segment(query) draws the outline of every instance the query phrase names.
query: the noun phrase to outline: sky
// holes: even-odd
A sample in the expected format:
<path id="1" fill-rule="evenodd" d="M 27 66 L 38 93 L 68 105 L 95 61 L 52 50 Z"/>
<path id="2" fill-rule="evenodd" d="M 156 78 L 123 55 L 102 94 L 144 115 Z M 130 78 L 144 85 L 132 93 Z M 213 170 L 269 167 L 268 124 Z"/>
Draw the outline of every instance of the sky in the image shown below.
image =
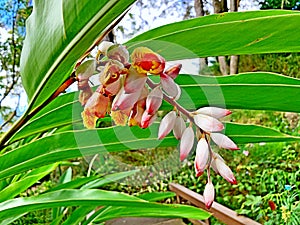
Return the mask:
<path id="1" fill-rule="evenodd" d="M 121 31 L 116 30 L 115 33 L 117 37 L 117 43 L 124 43 L 129 39 L 141 33 L 154 28 L 167 24 L 174 22 L 181 21 L 183 18 L 183 11 L 173 10 L 168 10 L 168 7 L 172 9 L 172 7 L 176 7 L 176 4 L 168 5 L 164 4 L 158 9 L 154 10 L 148 7 L 146 8 L 142 8 L 139 6 L 135 5 L 131 8 L 129 12 L 119 24 L 118 26 L 123 26 L 127 32 L 127 33 L 131 33 L 133 29 L 138 29 L 134 35 L 130 35 L 125 38 Z M 239 11 L 243 11 L 258 10 L 259 6 L 258 1 L 250 0 L 241 0 L 240 3 Z M 212 14 L 213 13 L 213 9 L 211 4 L 207 4 L 204 9 L 208 11 Z M 187 0 L 184 2 L 189 2 L 192 7 L 194 0 Z M 134 21 L 130 18 L 130 14 L 132 14 L 135 20 L 134 19 L 135 24 L 131 23 Z M 193 9 L 191 11 L 191 16 L 195 17 L 195 13 Z M 167 12 L 164 17 L 160 17 L 163 11 Z M 142 0 L 143 4 L 147 5 L 148 0 Z M 229 7 L 229 0 L 227 0 Z M 142 21 L 146 21 L 146 23 Z M 172 13 L 169 12 L 172 11 Z"/>

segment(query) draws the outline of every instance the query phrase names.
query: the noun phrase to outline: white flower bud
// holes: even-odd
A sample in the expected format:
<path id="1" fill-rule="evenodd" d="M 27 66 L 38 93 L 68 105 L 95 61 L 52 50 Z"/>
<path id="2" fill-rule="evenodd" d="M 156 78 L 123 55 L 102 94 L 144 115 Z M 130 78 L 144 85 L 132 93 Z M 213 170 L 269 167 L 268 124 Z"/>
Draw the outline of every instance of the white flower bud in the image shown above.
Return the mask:
<path id="1" fill-rule="evenodd" d="M 220 131 L 224 129 L 224 125 L 221 122 L 214 118 L 206 115 L 200 114 L 198 114 L 194 116 L 194 121 L 197 126 L 207 132 L 211 132 Z"/>
<path id="2" fill-rule="evenodd" d="M 165 116 L 162 120 L 159 127 L 158 135 L 158 139 L 163 139 L 166 135 L 170 133 L 170 131 L 174 128 L 176 117 L 176 112 L 174 111 L 172 111 L 165 115 Z"/>

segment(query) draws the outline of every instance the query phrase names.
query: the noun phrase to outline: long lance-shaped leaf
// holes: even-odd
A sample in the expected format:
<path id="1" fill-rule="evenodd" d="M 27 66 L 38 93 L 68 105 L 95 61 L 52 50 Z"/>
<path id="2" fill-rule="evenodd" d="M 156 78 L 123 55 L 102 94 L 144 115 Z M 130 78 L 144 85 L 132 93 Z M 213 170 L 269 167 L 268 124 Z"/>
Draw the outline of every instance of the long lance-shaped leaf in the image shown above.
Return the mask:
<path id="1" fill-rule="evenodd" d="M 193 19 L 162 26 L 144 33 L 132 39 L 126 43 L 131 51 L 136 47 L 141 46 L 149 47 L 158 52 L 168 60 L 174 60 L 190 58 L 225 55 L 269 53 L 276 52 L 299 52 L 300 48 L 299 44 L 300 34 L 298 27 L 300 18 L 300 13 L 292 11 L 276 11 L 259 11 L 217 14 Z"/>
<path id="2" fill-rule="evenodd" d="M 182 95 L 179 103 L 188 109 L 195 109 L 203 106 L 212 105 L 224 107 L 232 109 L 254 109 L 265 110 L 288 111 L 299 112 L 300 106 L 300 99 L 294 96 L 300 96 L 300 80 L 272 73 L 255 72 L 257 73 L 246 73 L 237 75 L 217 77 L 211 76 L 179 75 L 176 81 L 182 87 Z M 68 125 L 81 121 L 80 113 L 83 109 L 78 101 L 78 92 L 67 94 L 60 96 L 52 102 L 33 118 L 18 132 L 12 137 L 11 142 L 27 137 L 31 135 L 47 131 L 61 126 Z M 164 103 L 160 109 L 172 109 L 168 103 Z"/>
<path id="3" fill-rule="evenodd" d="M 101 213 L 105 211 L 106 214 L 110 214 L 110 212 L 117 212 L 116 216 L 120 216 L 118 209 L 122 210 L 121 211 L 125 208 L 129 211 L 134 212 L 135 208 L 126 207 L 110 206 L 103 207 L 100 209 L 96 210 L 92 213 L 90 212 L 94 210 L 94 207 L 88 207 L 84 206 L 86 207 L 79 207 L 74 211 L 72 213 L 63 224 L 64 225 L 69 225 L 78 224 L 83 221 L 88 213 L 91 213 L 88 219 L 81 224 L 85 225 L 83 224 L 89 224 L 97 218 L 101 217 Z M 150 193 L 146 193 L 138 196 L 138 198 L 139 198 L 152 202 L 157 201 L 176 196 L 177 195 L 173 192 L 154 192 Z M 148 209 L 147 212 L 142 212 L 137 216 L 145 217 L 147 213 L 151 213 Z M 131 215 L 127 212 L 126 216 L 135 216 L 136 213 Z M 160 214 L 162 217 L 164 216 Z M 121 216 L 123 216 L 122 213 Z"/>
<path id="4" fill-rule="evenodd" d="M 181 205 L 169 205 L 153 203 L 145 201 L 139 198 L 116 192 L 97 190 L 63 190 L 44 194 L 37 196 L 25 198 L 19 198 L 0 203 L 0 218 L 3 219 L 9 218 L 13 216 L 17 216 L 24 213 L 24 211 L 33 211 L 47 208 L 73 206 L 92 206 L 90 205 L 99 206 L 125 206 L 136 207 L 134 211 L 139 211 L 140 208 L 146 208 L 150 211 L 155 212 L 158 214 L 164 212 L 164 217 L 178 217 L 198 219 L 209 218 L 209 213 L 206 212 L 194 207 Z"/>
<path id="5" fill-rule="evenodd" d="M 137 127 L 114 127 L 91 130 L 68 131 L 48 136 L 15 149 L 1 156 L 0 157 L 0 179 L 33 168 L 53 162 L 62 161 L 59 159 L 69 159 L 84 156 L 97 154 L 104 154 L 108 152 L 121 151 L 133 149 L 148 148 L 152 148 L 158 146 L 173 146 L 174 144 L 172 138 L 167 138 L 163 141 L 157 140 L 157 125 L 147 129 L 143 130 Z"/>
<path id="6" fill-rule="evenodd" d="M 178 146 L 178 141 L 171 135 L 162 140 L 157 140 L 157 132 L 159 124 L 155 123 L 148 129 L 142 129 L 138 127 L 113 127 L 90 130 L 67 131 L 42 138 L 36 141 L 20 147 L 1 156 L 0 157 L 0 180 L 8 177 L 33 168 L 63 160 L 84 156 L 98 154 L 106 154 L 110 152 L 160 147 L 174 146 Z M 285 135 L 272 129 L 253 125 L 248 125 L 228 124 L 226 129 L 227 135 L 233 139 L 237 144 L 242 143 L 256 142 L 293 141 L 299 141 L 300 137 Z"/>
<path id="7" fill-rule="evenodd" d="M 98 188 L 107 184 L 111 182 L 115 182 L 116 181 L 124 178 L 128 176 L 132 175 L 138 171 L 139 170 L 130 170 L 132 171 L 127 171 L 123 172 L 110 174 L 103 177 L 95 176 L 79 178 L 63 184 L 61 184 L 53 188 L 52 188 L 48 191 L 47 192 L 65 189 L 79 189 L 77 188 L 83 189 L 87 189 Z"/>
<path id="8" fill-rule="evenodd" d="M 33 134 L 41 133 L 49 130 L 81 121 L 81 116 L 80 112 L 84 109 L 81 105 L 78 100 L 78 92 L 73 92 L 60 96 L 55 99 L 44 108 L 36 115 L 16 133 L 11 137 L 10 142 L 21 139 L 25 137 L 31 136 Z"/>
<path id="9" fill-rule="evenodd" d="M 98 188 L 105 185 L 106 184 L 119 180 L 128 176 L 132 175 L 138 171 L 139 170 L 130 170 L 132 171 L 127 171 L 123 172 L 110 174 L 106 176 L 102 177 L 97 176 L 91 177 L 80 178 L 58 186 L 53 188 L 46 192 L 52 192 L 58 190 L 68 189 L 72 188 L 89 189 Z M 62 217 L 58 217 L 52 224 L 64 224 L 64 225 L 69 224 L 78 224 L 83 221 L 86 217 L 87 213 L 88 214 L 95 209 L 95 206 L 82 206 L 80 207 L 79 207 L 74 211 L 72 213 L 67 219 L 64 223 L 60 222 L 62 221 Z M 148 199 L 142 198 L 143 199 L 149 201 Z"/>
<path id="10" fill-rule="evenodd" d="M 277 142 L 300 141 L 300 136 L 292 136 L 284 134 L 274 129 L 270 128 L 268 128 L 256 125 L 240 124 L 230 123 L 226 123 L 226 126 L 225 133 L 235 141 L 236 143 L 241 144 L 251 143 L 268 142 Z"/>
<path id="11" fill-rule="evenodd" d="M 29 107 L 34 107 L 38 106 L 51 96 L 70 75 L 77 61 L 101 34 L 105 33 L 116 19 L 125 12 L 128 7 L 135 1 L 133 0 L 104 0 L 100 1 L 96 0 L 87 1 L 75 0 L 55 0 L 51 1 L 35 0 L 33 6 L 33 11 L 26 24 L 26 38 L 24 42 L 21 59 L 21 72 L 24 87 L 30 100 L 33 100 Z"/>
<path id="12" fill-rule="evenodd" d="M 119 217 L 155 217 L 158 215 L 153 214 L 153 212 L 146 210 L 141 209 L 140 213 L 137 213 L 134 208 L 126 207 L 107 206 L 107 207 L 102 208 L 90 216 L 88 220 L 83 223 L 83 225 L 86 225 L 92 223 L 90 222 L 95 222 L 99 223 L 107 220 Z M 158 201 L 166 198 L 175 196 L 175 193 L 173 192 L 164 193 L 160 192 L 155 192 L 151 193 L 146 193 L 139 196 L 138 197 L 148 201 Z M 163 218 L 163 214 L 159 214 L 162 216 Z"/>
<path id="13" fill-rule="evenodd" d="M 207 105 L 212 105 L 224 107 L 231 109 L 245 109 L 268 110 L 283 111 L 300 112 L 300 98 L 295 97 L 300 95 L 300 80 L 272 73 L 256 72 L 258 73 L 247 73 L 231 76 L 216 77 L 210 76 L 189 76 L 181 75 L 180 79 L 176 80 L 183 89 L 183 94 L 179 101 L 184 106 L 189 109 L 193 109 L 196 107 Z"/>
<path id="14" fill-rule="evenodd" d="M 132 175 L 138 172 L 140 170 L 130 170 L 132 171 L 127 171 L 123 172 L 110 174 L 105 176 L 105 177 L 92 181 L 82 186 L 81 189 L 90 189 L 99 188 L 109 183 L 114 182 L 115 182 L 122 179 Z"/>
<path id="15" fill-rule="evenodd" d="M 134 207 L 115 207 L 111 206 L 106 208 L 108 209 L 102 212 L 104 213 L 99 213 L 98 217 L 94 220 L 92 222 L 100 223 L 111 219 L 123 217 L 146 217 L 163 218 L 168 217 L 169 213 L 170 212 L 165 211 L 161 211 L 158 213 L 154 211 L 152 211 L 146 208 L 141 208 L 138 210 Z M 169 217 L 170 218 L 174 218 L 178 217 L 174 214 L 173 216 Z M 83 224 L 87 224 L 89 223 L 85 223 Z"/>
<path id="16" fill-rule="evenodd" d="M 0 191 L 0 202 L 6 201 L 7 200 L 13 198 L 23 192 L 28 188 L 44 177 L 48 174 L 52 172 L 58 165 L 58 163 L 54 163 L 56 164 L 48 165 L 41 167 L 29 172 L 26 176 L 15 182 L 13 182 L 9 185 Z"/>

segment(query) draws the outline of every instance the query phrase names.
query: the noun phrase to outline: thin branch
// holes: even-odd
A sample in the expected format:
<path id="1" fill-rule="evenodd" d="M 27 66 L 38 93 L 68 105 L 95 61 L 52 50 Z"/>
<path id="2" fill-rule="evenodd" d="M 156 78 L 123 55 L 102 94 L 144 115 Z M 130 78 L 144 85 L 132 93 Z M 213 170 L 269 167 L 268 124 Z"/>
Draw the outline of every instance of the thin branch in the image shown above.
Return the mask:
<path id="1" fill-rule="evenodd" d="M 18 101 L 16 106 L 13 112 L 11 112 L 9 116 L 0 126 L 0 130 L 2 130 L 6 125 L 12 121 L 15 116 L 17 116 L 17 109 L 19 108 L 20 100 L 20 94 L 18 94 Z"/>
<path id="2" fill-rule="evenodd" d="M 10 113 L 9 117 L 7 118 L 5 122 L 0 125 L 0 130 L 2 130 L 7 124 L 11 122 L 14 117 L 15 117 L 17 113 L 17 109 L 14 110 L 14 111 Z"/>
<path id="3" fill-rule="evenodd" d="M 13 89 L 18 82 L 19 78 L 19 76 L 17 76 L 16 67 L 16 58 L 17 56 L 15 36 L 16 28 L 17 14 L 19 9 L 20 3 L 20 2 L 21 1 L 17 0 L 17 4 L 14 4 L 13 8 L 12 19 L 12 30 L 11 43 L 12 59 L 12 70 L 11 72 L 12 78 L 11 78 L 12 80 L 10 84 L 6 86 L 5 91 L 2 98 L 0 100 L 0 108 L 1 110 L 1 105 L 3 101 L 9 94 Z M 16 5 L 16 9 L 15 7 Z"/>

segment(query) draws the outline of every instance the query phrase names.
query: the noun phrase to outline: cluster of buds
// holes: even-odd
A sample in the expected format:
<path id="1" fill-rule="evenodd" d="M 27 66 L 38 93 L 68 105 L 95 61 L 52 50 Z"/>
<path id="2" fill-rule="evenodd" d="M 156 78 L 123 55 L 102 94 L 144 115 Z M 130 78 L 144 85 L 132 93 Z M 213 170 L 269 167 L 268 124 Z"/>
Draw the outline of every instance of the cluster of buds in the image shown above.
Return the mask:
<path id="1" fill-rule="evenodd" d="M 84 107 L 82 116 L 85 127 L 90 128 L 95 128 L 97 119 L 110 115 L 116 125 L 121 125 L 138 126 L 142 128 L 147 128 L 155 121 L 157 113 L 164 99 L 174 106 L 174 110 L 166 114 L 163 118 L 160 124 L 157 138 L 162 139 L 172 131 L 176 139 L 180 140 L 180 161 L 186 159 L 193 147 L 195 138 L 198 141 L 196 149 L 196 155 L 194 164 L 195 168 L 196 176 L 202 175 L 206 169 L 208 180 L 204 192 L 204 196 L 206 207 L 210 208 L 214 199 L 214 187 L 211 181 L 210 174 L 210 168 L 220 175 L 232 184 L 236 184 L 236 180 L 232 172 L 220 155 L 212 150 L 210 143 L 212 141 L 220 148 L 235 150 L 239 149 L 233 141 L 223 134 L 219 132 L 224 129 L 223 123 L 218 120 L 232 113 L 228 110 L 215 107 L 204 107 L 192 112 L 188 111 L 178 104 L 176 100 L 180 98 L 181 90 L 174 80 L 178 75 L 182 66 L 178 63 L 165 71 L 165 59 L 161 56 L 150 49 L 145 47 L 138 47 L 130 54 L 124 46 L 107 42 L 102 42 L 99 46 L 99 51 L 95 59 L 88 60 L 83 63 L 77 68 L 76 72 L 80 93 L 79 100 Z M 97 72 L 98 64 L 100 68 L 100 72 L 98 75 L 100 83 L 94 93 L 89 85 L 89 78 Z M 155 75 L 160 77 L 160 83 L 154 83 L 148 76 Z"/>
<path id="2" fill-rule="evenodd" d="M 143 128 L 147 128 L 155 121 L 157 112 L 162 102 L 164 92 L 173 99 L 179 98 L 180 94 L 180 88 L 174 81 L 180 70 L 181 65 L 176 65 L 165 71 L 165 59 L 150 49 L 145 47 L 139 47 L 134 50 L 130 56 L 128 51 L 124 46 L 107 42 L 102 42 L 99 46 L 99 53 L 95 59 L 85 61 L 77 68 L 76 73 L 78 81 L 78 88 L 80 92 L 79 100 L 84 107 L 84 111 L 82 112 L 82 116 L 85 127 L 90 128 L 94 128 L 98 118 L 102 118 L 107 115 L 110 115 L 116 125 L 127 125 L 132 126 L 137 125 Z M 100 85 L 93 94 L 88 82 L 89 78 L 96 72 L 97 63 L 100 67 L 101 71 L 98 75 L 99 77 Z M 160 83 L 155 85 L 155 87 L 150 91 L 146 83 L 149 75 L 155 75 L 160 76 Z M 131 63 L 128 62 L 131 57 Z"/>
<path id="3" fill-rule="evenodd" d="M 236 180 L 230 168 L 226 164 L 222 157 L 211 148 L 210 141 L 214 142 L 219 148 L 234 150 L 238 150 L 239 149 L 235 143 L 228 137 L 221 133 L 217 133 L 224 129 L 223 124 L 218 119 L 231 114 L 231 111 L 216 107 L 203 107 L 193 112 L 189 112 L 185 110 L 181 111 L 176 108 L 172 111 L 165 115 L 160 124 L 158 135 L 158 139 L 162 139 L 173 130 L 174 137 L 180 140 L 180 160 L 182 161 L 187 158 L 194 145 L 195 137 L 197 140 L 196 154 L 194 164 L 196 176 L 201 176 L 206 170 L 208 179 L 203 195 L 204 197 L 206 207 L 210 208 L 214 199 L 214 187 L 211 181 L 210 174 L 210 168 L 211 168 L 225 179 L 232 184 L 237 184 Z M 182 115 L 182 114 L 184 114 L 187 120 L 186 123 Z M 185 126 L 187 121 L 189 125 Z"/>

